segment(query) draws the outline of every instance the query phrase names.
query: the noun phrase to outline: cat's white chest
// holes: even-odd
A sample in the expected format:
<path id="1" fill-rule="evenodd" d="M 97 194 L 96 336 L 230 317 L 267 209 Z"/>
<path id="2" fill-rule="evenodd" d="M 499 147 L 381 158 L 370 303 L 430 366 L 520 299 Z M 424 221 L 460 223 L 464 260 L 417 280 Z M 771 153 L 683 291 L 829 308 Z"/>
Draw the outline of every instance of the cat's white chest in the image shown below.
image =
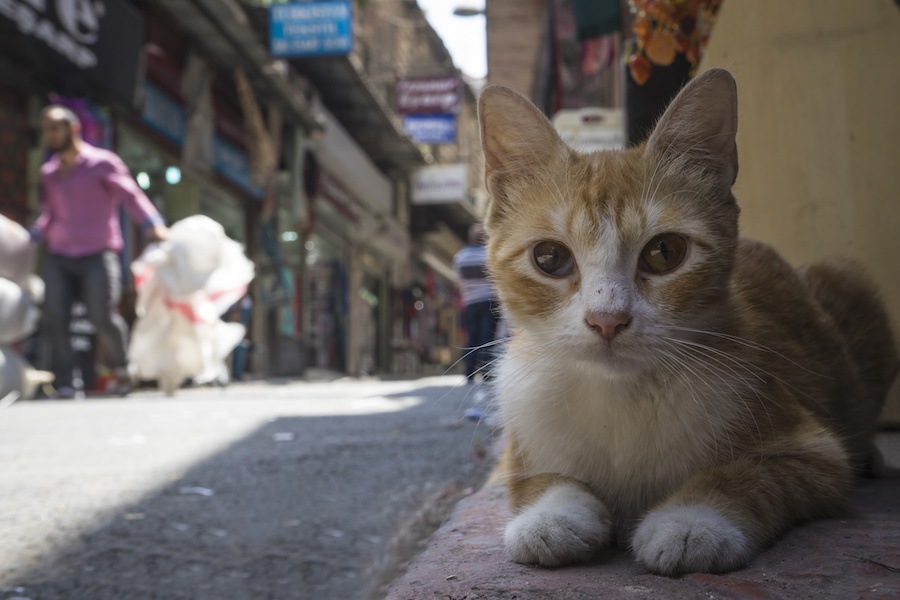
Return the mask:
<path id="1" fill-rule="evenodd" d="M 621 518 L 631 518 L 647 509 L 673 491 L 679 484 L 712 461 L 716 424 L 714 419 L 700 418 L 690 394 L 679 386 L 648 379 L 636 382 L 611 380 L 586 368 L 570 366 L 566 369 L 526 369 L 509 359 L 501 371 L 499 385 L 504 422 L 514 431 L 528 469 L 537 473 L 557 473 L 588 483 L 598 492 L 611 510 Z"/>

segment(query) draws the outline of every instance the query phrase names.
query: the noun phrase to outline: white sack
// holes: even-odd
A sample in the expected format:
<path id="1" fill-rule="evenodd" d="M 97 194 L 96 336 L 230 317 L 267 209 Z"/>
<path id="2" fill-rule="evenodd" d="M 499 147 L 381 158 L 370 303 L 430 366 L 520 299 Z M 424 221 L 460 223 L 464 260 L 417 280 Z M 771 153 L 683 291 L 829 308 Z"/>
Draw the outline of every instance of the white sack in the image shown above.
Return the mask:
<path id="1" fill-rule="evenodd" d="M 239 324 L 222 322 L 220 316 L 246 293 L 246 288 L 253 276 L 253 265 L 244 255 L 241 245 L 227 237 L 219 224 L 204 216 L 192 216 L 176 223 L 171 227 L 169 241 L 152 245 L 131 265 L 137 289 L 136 311 L 138 318 L 133 328 L 129 349 L 130 369 L 140 379 L 157 379 L 166 394 L 171 394 L 188 377 L 198 383 L 228 379 L 225 358 L 244 337 L 245 328 Z"/>
<path id="2" fill-rule="evenodd" d="M 36 252 L 36 246 L 31 243 L 28 231 L 20 225 L 0 214 L 0 276 L 10 280 L 20 285 L 25 285 L 34 268 Z"/>
<path id="3" fill-rule="evenodd" d="M 158 275 L 170 295 L 175 298 L 186 298 L 193 293 L 204 289 L 208 293 L 234 287 L 233 282 L 240 279 L 249 282 L 253 275 L 253 265 L 244 255 L 242 246 L 226 236 L 223 227 L 215 221 L 203 215 L 194 215 L 177 222 L 170 229 L 169 239 L 163 245 L 167 254 L 158 257 L 155 263 Z"/>
<path id="4" fill-rule="evenodd" d="M 38 308 L 25 291 L 16 283 L 0 276 L 0 344 L 9 344 L 24 339 L 36 330 L 40 316 L 40 312 Z"/>

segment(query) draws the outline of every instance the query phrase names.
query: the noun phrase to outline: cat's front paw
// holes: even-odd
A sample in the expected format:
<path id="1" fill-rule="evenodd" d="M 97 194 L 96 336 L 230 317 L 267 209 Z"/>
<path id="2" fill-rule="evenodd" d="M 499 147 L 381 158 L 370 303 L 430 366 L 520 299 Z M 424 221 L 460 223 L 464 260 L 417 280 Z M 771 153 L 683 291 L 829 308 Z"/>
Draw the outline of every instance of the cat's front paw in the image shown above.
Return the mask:
<path id="1" fill-rule="evenodd" d="M 505 530 L 504 541 L 508 553 L 515 562 L 551 567 L 586 561 L 601 547 L 609 542 L 611 528 L 607 510 L 600 500 L 578 485 L 566 483 L 551 488 L 537 501 L 512 520 Z"/>
<path id="2" fill-rule="evenodd" d="M 751 550 L 745 534 L 728 519 L 711 507 L 700 505 L 658 508 L 648 514 L 637 529 L 632 541 L 632 547 L 637 559 L 654 572 L 666 575 L 672 575 L 689 572 L 724 572 L 743 566 L 749 561 Z"/>

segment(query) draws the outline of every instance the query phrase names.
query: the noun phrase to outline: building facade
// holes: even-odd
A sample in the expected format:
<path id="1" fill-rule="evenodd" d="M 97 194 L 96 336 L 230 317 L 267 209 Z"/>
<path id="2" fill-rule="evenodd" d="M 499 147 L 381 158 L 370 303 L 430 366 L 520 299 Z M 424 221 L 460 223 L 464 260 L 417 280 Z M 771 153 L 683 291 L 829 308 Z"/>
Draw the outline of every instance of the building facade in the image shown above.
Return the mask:
<path id="1" fill-rule="evenodd" d="M 120 153 L 140 185 L 170 223 L 193 214 L 206 214 L 222 224 L 229 236 L 242 242 L 258 269 L 252 292 L 250 374 L 294 376 L 314 367 L 356 375 L 450 367 L 458 356 L 461 339 L 450 259 L 483 206 L 474 92 L 461 78 L 442 43 L 413 0 L 376 0 L 352 3 L 354 44 L 350 54 L 309 58 L 274 58 L 268 49 L 268 3 L 244 0 L 106 0 L 102 12 L 67 11 L 63 1 L 42 3 L 11 0 L 0 8 L 0 212 L 26 225 L 39 213 L 39 166 L 46 157 L 35 134 L 39 110 L 52 100 L 67 103 L 83 118 L 87 140 Z M 460 103 L 454 114 L 455 134 L 452 140 L 424 145 L 411 139 L 396 108 L 395 85 L 398 77 L 447 76 L 459 77 Z M 419 206 L 414 203 L 411 183 L 417 170 L 443 164 L 465 165 L 462 190 L 444 203 Z M 125 267 L 142 249 L 142 241 L 133 226 L 126 225 Z M 269 150 L 276 155 L 273 176 L 261 181 L 258 168 Z M 133 286 L 123 300 L 122 313 L 133 320 Z M 241 91 L 242 76 L 251 92 Z"/>

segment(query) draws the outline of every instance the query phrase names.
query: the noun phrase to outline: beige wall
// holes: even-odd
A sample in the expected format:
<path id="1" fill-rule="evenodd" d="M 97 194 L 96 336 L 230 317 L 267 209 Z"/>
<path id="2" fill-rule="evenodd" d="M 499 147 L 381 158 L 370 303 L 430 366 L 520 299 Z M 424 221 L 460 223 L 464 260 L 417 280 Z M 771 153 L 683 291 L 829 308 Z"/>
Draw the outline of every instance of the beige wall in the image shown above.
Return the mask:
<path id="1" fill-rule="evenodd" d="M 742 234 L 772 243 L 795 264 L 835 254 L 849 255 L 862 261 L 879 284 L 897 329 L 900 325 L 900 64 L 900 10 L 893 0 L 725 0 L 701 68 L 726 67 L 737 77 L 739 95 L 739 143 L 740 170 L 735 191 L 742 208 Z"/>
<path id="2" fill-rule="evenodd" d="M 489 82 L 509 86 L 527 97 L 531 97 L 534 88 L 537 63 L 543 42 L 547 0 L 486 0 L 486 23 L 488 78 Z"/>

